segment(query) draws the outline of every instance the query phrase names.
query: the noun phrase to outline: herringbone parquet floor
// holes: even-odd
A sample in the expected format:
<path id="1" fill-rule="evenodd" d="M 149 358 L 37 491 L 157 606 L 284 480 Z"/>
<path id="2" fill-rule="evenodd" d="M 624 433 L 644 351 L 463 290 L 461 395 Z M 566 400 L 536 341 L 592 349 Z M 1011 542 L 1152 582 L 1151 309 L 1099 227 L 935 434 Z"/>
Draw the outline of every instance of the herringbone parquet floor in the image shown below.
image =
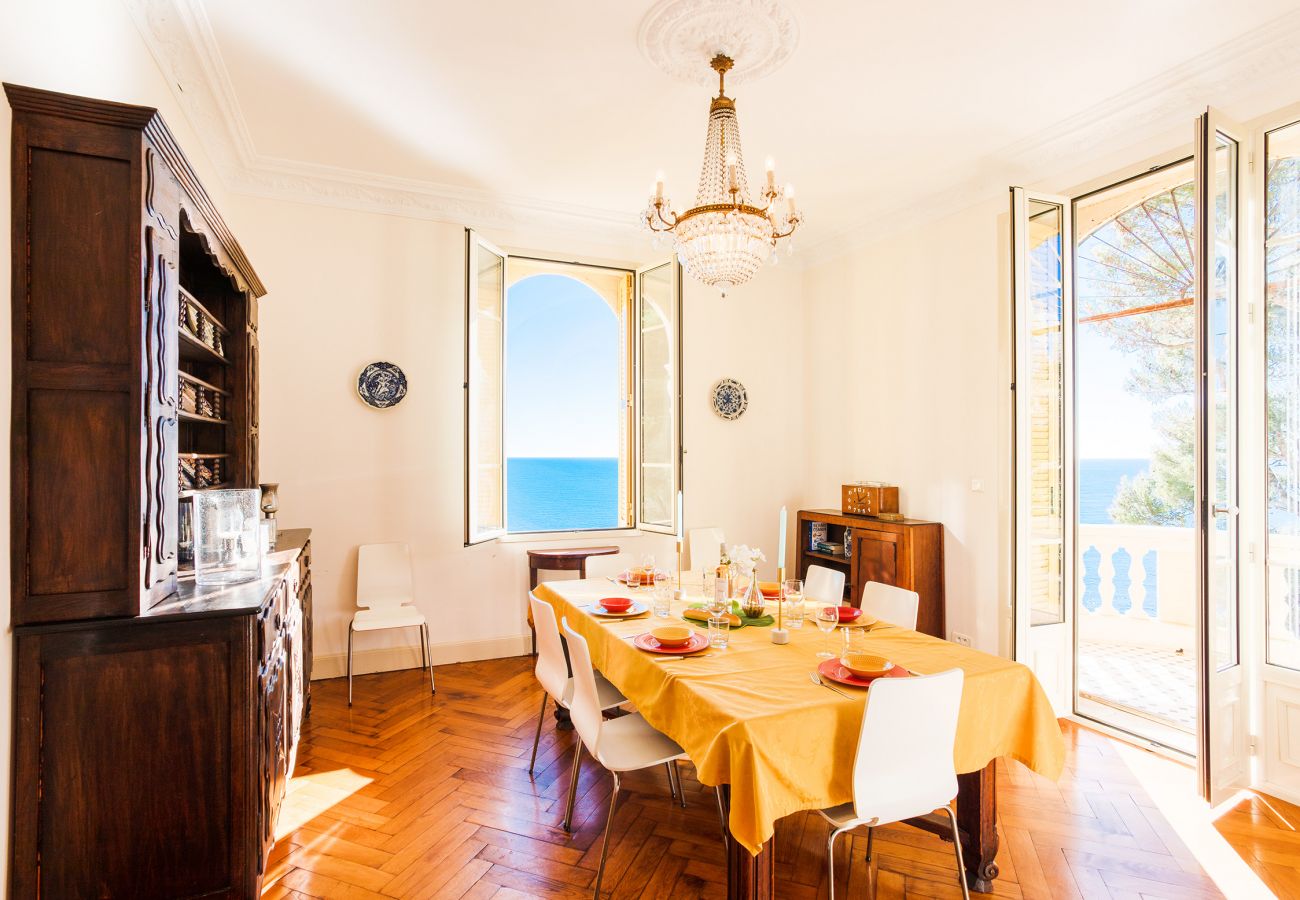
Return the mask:
<path id="1" fill-rule="evenodd" d="M 544 729 L 535 778 L 526 771 L 540 697 L 528 657 L 444 666 L 437 670 L 438 695 L 431 697 L 419 670 L 358 677 L 353 708 L 347 708 L 344 679 L 314 683 L 314 703 L 265 881 L 264 898 L 511 898 L 526 897 L 590 898 L 611 782 L 597 766 L 583 763 L 574 836 L 560 829 L 574 734 Z M 1200 898 L 1222 896 L 1116 752 L 1115 741 L 1068 725 L 1069 769 L 1055 784 L 1010 761 L 999 764 L 999 794 L 1001 842 L 996 897 Z M 616 818 L 605 885 L 612 897 L 724 897 L 725 871 L 714 798 L 682 766 L 689 807 L 671 805 L 663 769 L 630 775 Z M 866 836 L 841 841 L 837 896 L 959 898 L 951 845 L 904 825 L 877 830 L 874 863 L 865 862 Z M 1300 889 L 1300 840 L 1295 807 L 1252 800 L 1223 818 L 1239 851 L 1282 897 Z M 778 898 L 826 897 L 824 850 L 827 826 L 812 813 L 788 817 L 777 828 Z"/>

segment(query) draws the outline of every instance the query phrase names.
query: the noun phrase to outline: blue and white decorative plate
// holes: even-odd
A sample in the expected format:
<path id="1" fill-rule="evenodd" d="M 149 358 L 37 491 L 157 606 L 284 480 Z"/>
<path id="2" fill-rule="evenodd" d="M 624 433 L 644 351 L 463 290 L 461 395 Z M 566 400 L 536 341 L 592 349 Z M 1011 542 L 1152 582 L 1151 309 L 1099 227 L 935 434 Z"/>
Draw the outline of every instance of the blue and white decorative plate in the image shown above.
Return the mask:
<path id="1" fill-rule="evenodd" d="M 721 417 L 727 420 L 734 420 L 740 417 L 745 411 L 747 407 L 747 396 L 745 387 L 739 382 L 729 378 L 724 378 L 716 382 L 712 389 L 712 403 L 714 411 Z"/>
<path id="2" fill-rule="evenodd" d="M 380 409 L 392 407 L 399 403 L 406 395 L 408 386 L 406 377 L 400 366 L 387 362 L 381 361 L 368 364 L 359 375 L 357 385 L 358 394 L 367 405 Z"/>

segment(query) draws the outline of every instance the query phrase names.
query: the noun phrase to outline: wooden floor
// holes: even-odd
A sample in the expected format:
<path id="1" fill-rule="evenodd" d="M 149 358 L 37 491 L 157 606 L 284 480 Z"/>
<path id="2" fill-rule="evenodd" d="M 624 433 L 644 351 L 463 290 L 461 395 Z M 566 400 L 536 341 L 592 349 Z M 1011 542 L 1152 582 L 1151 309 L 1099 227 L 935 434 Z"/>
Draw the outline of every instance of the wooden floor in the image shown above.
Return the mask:
<path id="1" fill-rule="evenodd" d="M 438 694 L 432 698 L 418 670 L 358 677 L 353 709 L 347 708 L 345 680 L 319 681 L 268 872 L 263 897 L 380 898 L 590 897 L 611 781 L 597 766 L 583 762 L 574 836 L 560 829 L 574 734 L 545 729 L 535 778 L 526 773 L 540 695 L 527 657 L 447 666 L 437 670 Z M 1059 784 L 1041 778 L 1015 762 L 999 764 L 1000 849 L 997 897 L 1222 897 L 1121 758 L 1117 741 L 1067 725 L 1068 769 Z M 683 766 L 689 807 L 671 805 L 663 768 L 629 776 L 617 815 L 604 887 L 614 897 L 723 897 L 726 887 L 714 793 L 700 786 Z M 837 884 L 839 897 L 935 897 L 960 897 L 951 845 L 918 830 L 897 826 L 877 830 L 873 863 L 865 861 L 866 836 L 841 841 Z M 1300 809 L 1264 798 L 1246 798 L 1215 825 L 1279 896 L 1300 896 Z M 778 898 L 826 897 L 824 848 L 828 827 L 812 813 L 788 817 L 778 827 Z"/>

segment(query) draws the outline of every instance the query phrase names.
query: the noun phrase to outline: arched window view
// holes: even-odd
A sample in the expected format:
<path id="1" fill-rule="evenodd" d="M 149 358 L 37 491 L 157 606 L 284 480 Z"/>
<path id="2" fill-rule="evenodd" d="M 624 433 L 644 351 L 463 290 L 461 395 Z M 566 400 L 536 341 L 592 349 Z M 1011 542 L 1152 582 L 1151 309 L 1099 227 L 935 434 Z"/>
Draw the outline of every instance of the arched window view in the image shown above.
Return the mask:
<path id="1" fill-rule="evenodd" d="M 1196 538 L 1194 527 L 1195 419 L 1194 205 L 1191 163 L 1185 161 L 1085 196 L 1075 203 L 1075 354 L 1077 489 L 1076 576 L 1079 704 L 1081 711 L 1190 752 L 1196 724 Z"/>
<path id="2" fill-rule="evenodd" d="M 622 524 L 620 458 L 625 439 L 623 389 L 623 346 L 618 297 L 602 296 L 591 284 L 566 274 L 531 274 L 522 262 L 524 277 L 511 282 L 506 294 L 505 421 L 507 529 L 511 532 L 528 532 L 612 528 Z"/>

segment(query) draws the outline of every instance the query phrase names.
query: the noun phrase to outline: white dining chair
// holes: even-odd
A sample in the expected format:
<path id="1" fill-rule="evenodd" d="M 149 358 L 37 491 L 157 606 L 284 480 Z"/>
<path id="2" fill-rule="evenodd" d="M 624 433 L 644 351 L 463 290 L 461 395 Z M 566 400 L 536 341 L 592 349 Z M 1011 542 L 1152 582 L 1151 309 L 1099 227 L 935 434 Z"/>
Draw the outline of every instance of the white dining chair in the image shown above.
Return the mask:
<path id="1" fill-rule="evenodd" d="M 869 688 L 853 767 L 853 802 L 818 811 L 833 827 L 827 842 L 829 897 L 834 899 L 834 848 L 839 835 L 863 825 L 868 827 L 867 862 L 872 858 L 872 830 L 876 827 L 926 815 L 943 808 L 951 824 L 960 885 L 965 899 L 969 898 L 956 815 L 950 805 L 959 788 L 954 763 L 954 746 L 964 678 L 962 669 L 952 669 L 934 675 L 876 679 Z"/>
<path id="2" fill-rule="evenodd" d="M 724 532 L 715 526 L 690 529 L 687 536 L 689 552 L 690 570 L 696 572 L 705 570 L 714 571 L 720 562 L 720 549 L 725 542 Z"/>
<path id="3" fill-rule="evenodd" d="M 804 600 L 817 604 L 832 604 L 841 605 L 844 601 L 844 589 L 846 577 L 845 572 L 811 564 L 804 575 Z"/>
<path id="4" fill-rule="evenodd" d="M 553 700 L 558 707 L 568 710 L 572 699 L 574 679 L 570 676 L 553 607 L 529 592 L 529 601 L 537 637 L 537 661 L 535 667 L 535 675 L 543 689 L 541 708 L 528 773 L 533 775 L 548 700 Z M 622 693 L 599 673 L 595 673 L 598 703 L 601 711 L 619 706 L 627 700 Z"/>
<path id="5" fill-rule="evenodd" d="M 879 620 L 911 630 L 916 630 L 919 606 L 919 594 L 913 591 L 877 582 L 867 582 L 863 589 L 860 606 L 864 614 Z"/>
<path id="6" fill-rule="evenodd" d="M 573 673 L 574 687 L 570 711 L 580 742 L 576 748 L 571 788 L 578 780 L 580 751 L 584 745 L 592 758 L 610 772 L 613 778 L 613 786 L 593 894 L 594 899 L 599 900 L 611 831 L 621 786 L 620 774 L 664 764 L 668 766 L 670 785 L 676 780 L 676 793 L 685 801 L 675 763 L 687 755 L 678 744 L 652 727 L 638 712 L 606 720 L 602 714 L 594 671 L 586 640 L 570 627 L 566 619 L 563 623 Z M 565 820 L 566 831 L 570 829 L 576 792 L 571 790 Z"/>
<path id="7" fill-rule="evenodd" d="M 427 619 L 414 605 L 414 592 L 409 547 L 404 543 L 361 545 L 358 552 L 357 609 L 349 625 L 347 658 L 348 706 L 352 705 L 353 638 L 355 632 L 414 627 L 420 627 L 422 667 L 428 669 L 432 693 L 436 693 Z"/>

